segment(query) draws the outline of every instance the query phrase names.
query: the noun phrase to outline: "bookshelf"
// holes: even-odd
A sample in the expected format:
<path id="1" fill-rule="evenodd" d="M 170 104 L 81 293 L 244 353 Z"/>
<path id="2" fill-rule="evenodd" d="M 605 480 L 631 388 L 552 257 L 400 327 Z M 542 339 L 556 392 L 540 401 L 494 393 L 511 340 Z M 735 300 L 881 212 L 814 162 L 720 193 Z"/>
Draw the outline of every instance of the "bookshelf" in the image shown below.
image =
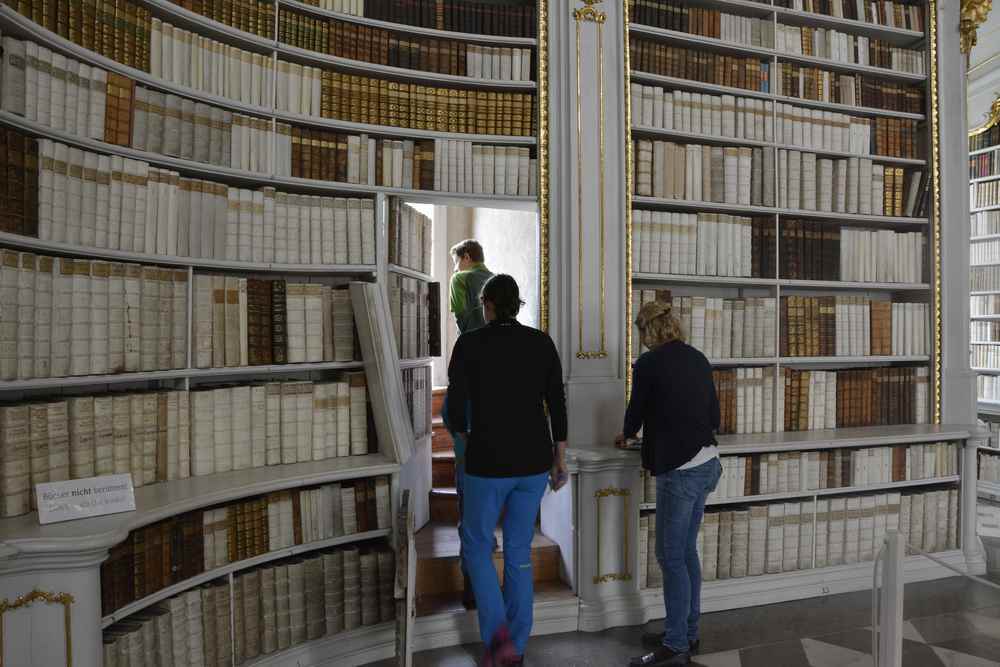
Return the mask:
<path id="1" fill-rule="evenodd" d="M 538 182 L 546 170 L 545 141 L 539 141 L 537 100 L 546 90 L 545 68 L 536 63 L 546 38 L 540 38 L 533 4 L 490 21 L 481 9 L 464 4 L 437 26 L 381 8 L 379 18 L 353 15 L 290 0 L 241 3 L 241 11 L 222 17 L 198 1 L 130 0 L 120 5 L 122 20 L 109 35 L 92 30 L 110 5 L 93 3 L 92 23 L 43 14 L 40 1 L 0 4 L 0 28 L 6 57 L 24 53 L 24 70 L 5 71 L 0 100 L 0 130 L 19 146 L 52 145 L 79 159 L 81 174 L 96 163 L 97 198 L 116 188 L 114 165 L 141 164 L 144 173 L 167 174 L 169 197 L 189 198 L 169 183 L 196 183 L 231 203 L 233 192 L 272 192 L 289 205 L 286 221 L 280 203 L 249 223 L 275 228 L 277 241 L 243 254 L 226 243 L 207 250 L 192 235 L 187 244 L 159 243 L 142 244 L 122 232 L 96 242 L 91 234 L 37 232 L 38 208 L 50 200 L 3 199 L 0 244 L 4 250 L 92 262 L 132 263 L 184 272 L 189 280 L 175 334 L 185 333 L 174 367 L 118 373 L 12 379 L 0 383 L 0 394 L 10 401 L 34 401 L 166 390 L 184 396 L 213 387 L 316 382 L 362 373 L 367 377 L 367 419 L 373 453 L 251 468 L 158 482 L 138 488 L 136 513 L 42 527 L 31 513 L 0 520 L 0 596 L 23 594 L 23 558 L 34 558 L 33 573 L 73 561 L 72 573 L 28 577 L 40 587 L 58 586 L 75 595 L 73 662 L 100 665 L 101 636 L 116 640 L 209 585 L 238 600 L 242 583 L 264 571 L 365 544 L 407 552 L 397 512 L 403 489 L 411 492 L 410 511 L 419 510 L 430 449 L 431 359 L 440 353 L 429 332 L 435 330 L 427 237 L 417 234 L 403 241 L 392 213 L 407 202 L 538 210 Z M 156 523 L 252 497 L 375 477 L 389 481 L 390 526 L 285 546 L 228 562 L 170 584 L 101 616 L 97 572 L 100 562 L 126 538 Z M 209 275 L 345 288 L 351 282 L 359 343 L 352 359 L 196 367 L 196 278 Z M 396 612 L 390 589 L 391 622 L 384 611 L 371 623 L 284 646 L 266 656 L 239 655 L 241 614 L 216 628 L 230 639 L 237 664 L 283 664 L 290 660 L 359 664 L 393 655 L 409 614 Z M 19 174 L 31 188 L 41 167 L 66 168 L 55 175 L 75 179 L 74 162 L 38 160 L 33 151 Z M 59 647 L 24 645 L 17 654 L 55 664 Z M 329 44 L 303 40 L 305 22 L 330 32 Z M 167 211 L 168 225 L 195 223 L 154 199 L 152 213 Z M 38 86 L 63 106 L 38 105 L 28 89 Z M 294 251 L 292 205 L 299 211 L 301 259 Z M 86 99 L 89 115 L 70 121 L 73 99 Z M 360 224 L 349 211 L 345 229 L 335 207 L 340 205 L 363 210 Z M 27 637 L 33 621 L 25 616 L 6 630 Z M 216 229 L 235 230 L 226 214 L 216 214 Z M 458 166 L 463 178 L 449 180 L 448 161 Z M 371 46 L 374 37 L 388 39 L 389 52 Z M 313 248 L 331 241 L 335 258 Z M 324 206 L 331 206 L 331 219 L 314 216 Z M 144 222 L 138 210 L 129 223 L 136 229 Z M 448 57 L 428 61 L 431 47 Z M 491 170 L 490 179 L 472 177 L 475 171 Z M 90 185 L 80 199 L 89 208 Z"/>

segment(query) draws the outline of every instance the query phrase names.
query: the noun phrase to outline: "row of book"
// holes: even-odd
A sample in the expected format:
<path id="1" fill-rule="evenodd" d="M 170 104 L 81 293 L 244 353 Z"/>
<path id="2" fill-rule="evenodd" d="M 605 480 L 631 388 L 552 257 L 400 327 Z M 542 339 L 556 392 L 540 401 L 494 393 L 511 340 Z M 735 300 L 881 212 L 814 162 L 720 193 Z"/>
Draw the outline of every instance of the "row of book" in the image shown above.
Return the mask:
<path id="1" fill-rule="evenodd" d="M 709 505 L 725 500 L 782 493 L 832 489 L 939 478 L 957 475 L 960 447 L 956 442 L 933 443 L 862 448 L 846 448 L 754 454 L 739 456 L 721 455 L 722 475 L 716 489 L 707 497 Z M 656 477 L 643 470 L 643 503 L 656 503 Z"/>
<path id="2" fill-rule="evenodd" d="M 991 207 L 1000 206 L 1000 180 L 993 180 L 984 182 L 974 183 L 970 185 L 970 208 L 976 208 Z"/>
<path id="3" fill-rule="evenodd" d="M 1000 290 L 1000 265 L 988 265 L 984 266 L 970 266 L 970 288 L 974 291 L 985 291 Z"/>
<path id="4" fill-rule="evenodd" d="M 108 558 L 101 566 L 101 589 L 102 613 L 106 615 L 167 587 L 226 565 L 294 546 L 391 527 L 389 478 L 379 477 L 340 482 L 307 489 L 295 489 L 237 501 L 213 508 L 188 512 L 132 530 L 124 541 L 112 548 Z"/>
<path id="5" fill-rule="evenodd" d="M 970 340 L 980 342 L 995 342 L 1000 343 L 1000 322 L 994 321 L 972 321 L 970 324 Z"/>
<path id="6" fill-rule="evenodd" d="M 919 0 L 775 0 L 776 6 L 834 17 L 865 22 L 889 27 L 905 29 L 920 32 L 924 31 L 925 15 L 925 4 Z"/>
<path id="7" fill-rule="evenodd" d="M 851 296 L 789 296 L 781 298 L 780 315 L 781 320 L 779 352 L 783 357 L 808 356 L 909 356 L 930 354 L 930 308 L 928 303 L 901 303 Z"/>
<path id="8" fill-rule="evenodd" d="M 667 0 L 660 2 L 649 2 L 642 0 L 629 0 L 628 6 L 630 22 L 654 27 L 723 40 L 724 42 L 771 48 L 774 44 L 774 23 L 768 19 L 741 16 L 722 12 L 718 10 L 691 6 L 680 0 Z"/>
<path id="9" fill-rule="evenodd" d="M 982 131 L 979 131 L 969 136 L 969 152 L 985 149 L 1000 145 L 1000 125 L 995 125 Z"/>
<path id="10" fill-rule="evenodd" d="M 442 30 L 516 37 L 536 37 L 536 2 L 521 0 L 505 0 L 501 2 L 471 2 L 466 0 L 376 0 L 359 0 L 363 6 L 363 15 L 374 19 Z M 328 3 L 332 0 L 308 0 L 309 4 L 317 5 L 321 2 Z"/>
<path id="11" fill-rule="evenodd" d="M 358 359 L 354 330 L 354 315 L 349 290 L 318 283 L 292 283 L 282 279 L 265 280 L 216 275 L 197 275 L 194 279 L 192 312 L 192 368 L 214 368 L 329 361 L 349 362 Z"/>
<path id="12" fill-rule="evenodd" d="M 212 0 L 176 0 L 176 4 L 188 10 L 202 15 L 214 21 L 228 25 L 239 30 L 263 37 L 270 38 L 274 35 L 274 26 L 275 12 L 273 4 L 267 0 L 233 0 L 229 3 L 219 3 Z"/>
<path id="13" fill-rule="evenodd" d="M 200 257 L 263 263 L 324 264 L 375 264 L 375 223 L 372 199 L 353 199 L 289 194 L 267 187 L 255 191 L 209 181 L 181 177 L 177 172 L 159 169 L 141 161 L 83 151 L 42 138 L 38 142 L 38 238 L 77 245 L 171 256 Z"/>
<path id="14" fill-rule="evenodd" d="M 970 214 L 970 236 L 980 236 L 996 234 L 1000 234 L 1000 210 L 987 210 Z"/>
<path id="15" fill-rule="evenodd" d="M 884 81 L 875 76 L 846 74 L 822 69 L 818 67 L 781 62 L 774 68 L 771 88 L 776 94 L 787 97 L 852 106 L 861 106 L 891 111 L 921 114 L 925 111 L 925 96 L 922 86 Z"/>
<path id="16" fill-rule="evenodd" d="M 984 295 L 974 295 L 970 296 L 970 315 L 975 316 L 983 316 L 1000 315 L 1000 294 L 988 294 Z M 991 325 L 994 323 L 988 322 L 978 322 L 974 324 L 987 325 Z M 984 339 L 973 337 L 972 340 L 982 340 Z"/>
<path id="17" fill-rule="evenodd" d="M 150 74 L 160 80 L 206 93 L 261 107 L 272 108 L 274 100 L 274 66 L 271 56 L 245 50 L 184 29 L 153 17 L 151 25 L 151 43 Z"/>
<path id="18" fill-rule="evenodd" d="M 1000 238 L 978 241 L 970 244 L 970 265 L 975 268 L 1000 264 Z"/>
<path id="19" fill-rule="evenodd" d="M 982 374 L 978 374 L 976 377 L 978 400 L 1000 402 L 1000 376 L 996 375 Z"/>
<path id="20" fill-rule="evenodd" d="M 669 46 L 664 43 L 632 35 L 629 41 L 629 62 L 633 70 L 644 73 L 767 93 L 771 91 L 771 63 L 758 57 L 734 56 L 678 46 Z"/>
<path id="21" fill-rule="evenodd" d="M 775 49 L 780 52 L 827 59 L 836 62 L 883 68 L 904 73 L 925 74 L 924 51 L 899 47 L 878 39 L 847 33 L 831 29 L 779 24 L 775 36 Z"/>
<path id="22" fill-rule="evenodd" d="M 84 48 L 127 66 L 149 72 L 150 54 L 150 33 L 151 13 L 148 7 L 132 0 L 94 0 L 86 13 L 80 3 L 54 3 L 44 0 L 19 0 L 6 3 L 18 12 L 44 28 Z"/>
<path id="23" fill-rule="evenodd" d="M 388 280 L 388 296 L 391 318 L 398 351 L 401 359 L 412 359 L 441 355 L 439 330 L 441 313 L 440 296 L 440 284 L 390 273 Z"/>
<path id="24" fill-rule="evenodd" d="M 85 138 L 104 140 L 106 135 L 105 120 L 108 101 L 108 73 L 102 69 L 82 63 L 29 41 L 23 41 L 10 36 L 2 36 L 3 58 L 0 92 L 0 108 L 50 128 Z"/>
<path id="25" fill-rule="evenodd" d="M 687 342 L 711 359 L 774 357 L 776 348 L 776 306 L 774 297 L 717 298 L 700 296 L 672 296 L 673 313 L 687 335 Z M 657 290 L 657 301 L 671 298 L 663 293 L 667 290 Z"/>
<path id="26" fill-rule="evenodd" d="M 38 148 L 36 141 L 13 129 L 0 128 L 0 160 L 5 165 L 4 174 L 5 178 L 0 182 L 0 231 L 36 236 L 38 232 Z"/>
<path id="27" fill-rule="evenodd" d="M 168 391 L 90 395 L 6 405 L 0 408 L 0 496 L 3 516 L 16 516 L 34 509 L 36 484 L 104 475 L 130 473 L 136 488 L 157 482 L 266 466 L 366 454 L 377 448 L 376 438 L 370 437 L 365 376 L 355 372 L 331 383 L 288 382 L 203 389 L 198 391 Z"/>
<path id="28" fill-rule="evenodd" d="M 985 178 L 989 176 L 996 176 L 1000 175 L 1000 148 L 997 148 L 981 155 L 974 155 L 969 158 L 969 178 Z"/>
<path id="29" fill-rule="evenodd" d="M 388 232 L 388 263 L 424 273 L 430 274 L 432 267 L 431 257 L 433 228 L 433 220 L 412 206 L 405 203 L 398 198 L 394 197 L 389 199 Z"/>
<path id="30" fill-rule="evenodd" d="M 281 561 L 241 573 L 231 583 L 213 583 L 177 595 L 110 626 L 104 631 L 103 667 L 136 667 L 140 665 L 236 665 L 301 643 L 395 618 L 394 584 L 395 568 L 393 551 L 376 543 L 326 550 L 315 555 Z"/>
<path id="31" fill-rule="evenodd" d="M 383 65 L 450 75 L 502 81 L 531 81 L 533 51 L 529 48 L 491 47 L 460 41 L 417 35 L 280 8 L 278 41 L 299 48 L 333 56 Z"/>
<path id="32" fill-rule="evenodd" d="M 992 453 L 986 453 L 981 451 L 979 454 L 979 470 L 978 481 L 1000 482 L 1000 457 Z"/>
<path id="33" fill-rule="evenodd" d="M 0 329 L 5 344 L 0 359 L 0 378 L 7 380 L 176 369 L 186 367 L 187 345 L 186 315 L 187 307 L 188 271 L 149 266 L 63 258 L 4 250 L 0 254 L 0 309 L 4 314 Z"/>
<path id="34" fill-rule="evenodd" d="M 432 382 L 431 369 L 428 365 L 401 370 L 404 396 L 414 433 L 415 438 L 422 438 L 430 433 L 430 424 L 427 416 L 429 412 L 429 392 Z"/>
<path id="35" fill-rule="evenodd" d="M 928 423 L 928 369 L 924 367 L 891 367 L 818 371 L 808 371 L 783 368 L 775 375 L 774 367 L 713 370 L 722 411 L 722 426 L 719 433 L 760 433 L 815 430 L 828 428 Z"/>
<path id="36" fill-rule="evenodd" d="M 983 368 L 1000 369 L 1000 343 L 994 344 L 977 344 L 970 345 L 970 365 L 974 367 Z"/>
<path id="37" fill-rule="evenodd" d="M 537 159 L 531 157 L 530 149 L 526 147 L 484 145 L 476 144 L 470 141 L 434 139 L 434 166 L 432 187 L 423 188 L 439 191 L 512 196 L 537 196 Z"/>
<path id="38" fill-rule="evenodd" d="M 918 283 L 923 279 L 924 235 L 918 232 L 900 232 L 839 227 L 823 222 L 783 220 L 778 231 L 778 247 L 774 248 L 775 222 L 767 218 L 749 218 L 720 214 L 633 210 L 633 271 L 644 273 L 717 276 L 773 277 L 778 262 L 778 276 L 785 279 L 872 282 Z"/>
<path id="39" fill-rule="evenodd" d="M 741 510 L 706 511 L 698 537 L 698 550 L 705 582 L 874 561 L 887 532 L 899 530 L 908 543 L 929 553 L 958 548 L 958 489 L 946 489 L 903 494 L 893 493 L 754 505 Z M 663 586 L 661 570 L 655 558 L 656 541 L 654 520 L 647 515 L 640 518 L 638 583 L 641 588 L 654 588 Z"/>

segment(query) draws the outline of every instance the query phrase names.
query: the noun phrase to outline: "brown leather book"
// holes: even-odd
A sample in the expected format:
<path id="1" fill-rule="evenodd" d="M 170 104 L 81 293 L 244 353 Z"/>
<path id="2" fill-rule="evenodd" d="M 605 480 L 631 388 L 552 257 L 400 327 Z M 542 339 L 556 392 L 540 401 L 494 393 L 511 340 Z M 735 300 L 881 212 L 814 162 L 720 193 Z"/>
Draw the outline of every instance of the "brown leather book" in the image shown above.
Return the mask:
<path id="1" fill-rule="evenodd" d="M 354 482 L 356 512 L 358 532 L 366 532 L 371 529 L 369 526 L 369 518 L 367 510 L 367 487 L 366 480 L 359 480 Z"/>
<path id="2" fill-rule="evenodd" d="M 300 492 L 297 490 L 290 493 L 292 502 L 293 539 L 295 545 L 303 544 L 302 525 L 302 517 Z"/>

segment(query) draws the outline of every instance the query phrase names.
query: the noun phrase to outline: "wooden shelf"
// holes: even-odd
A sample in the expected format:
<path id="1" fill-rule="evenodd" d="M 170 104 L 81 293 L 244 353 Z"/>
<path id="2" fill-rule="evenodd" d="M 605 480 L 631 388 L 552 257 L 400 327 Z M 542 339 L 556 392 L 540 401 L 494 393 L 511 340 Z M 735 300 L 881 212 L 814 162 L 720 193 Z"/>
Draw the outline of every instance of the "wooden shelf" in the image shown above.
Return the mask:
<path id="1" fill-rule="evenodd" d="M 101 627 L 105 628 L 151 605 L 221 577 L 280 559 L 331 547 L 374 539 L 388 537 L 392 530 L 387 528 L 341 536 L 280 549 L 225 565 L 205 572 L 173 585 L 164 588 L 150 595 L 129 604 L 102 618 Z"/>
<path id="2" fill-rule="evenodd" d="M 890 41 L 896 46 L 917 46 L 925 37 L 924 32 L 880 25 L 862 21 L 834 17 L 816 13 L 778 7 L 770 7 L 780 23 L 816 27 L 831 28 L 858 35 Z"/>
<path id="3" fill-rule="evenodd" d="M 135 489 L 136 510 L 132 512 L 41 526 L 35 513 L 0 520 L 0 534 L 7 536 L 0 543 L 0 551 L 27 557 L 34 555 L 64 551 L 71 542 L 80 551 L 107 549 L 125 539 L 130 531 L 182 513 L 251 496 L 339 481 L 397 473 L 400 467 L 384 454 L 363 455 L 247 469 L 146 485 Z"/>
<path id="4" fill-rule="evenodd" d="M 632 204 L 701 212 L 729 212 L 751 216 L 758 215 L 779 215 L 792 218 L 820 218 L 824 220 L 867 223 L 926 226 L 929 222 L 926 218 L 883 216 L 828 212 L 761 206 L 752 206 L 711 202 L 706 202 L 678 199 L 668 199 L 646 196 L 632 195 Z"/>
<path id="5" fill-rule="evenodd" d="M 998 180 L 1000 180 L 1000 174 L 995 174 L 989 176 L 971 179 L 970 178 L 970 183 L 974 184 L 979 183 L 988 182 Z"/>
<path id="6" fill-rule="evenodd" d="M 895 283 L 836 281 L 804 280 L 744 277 L 665 274 L 642 272 L 633 272 L 632 277 L 633 282 L 643 282 L 735 287 L 772 287 L 779 286 L 783 288 L 800 289 L 867 291 L 924 291 L 930 289 L 927 283 Z"/>
<path id="7" fill-rule="evenodd" d="M 411 278 L 428 282 L 432 282 L 433 280 L 432 276 L 416 270 L 393 264 L 389 264 L 388 269 L 391 273 L 394 273 Z"/>
<path id="8" fill-rule="evenodd" d="M 492 45 L 533 47 L 537 45 L 537 38 L 498 36 L 479 33 L 467 33 L 437 29 L 398 23 L 382 21 L 365 17 L 347 14 L 324 9 L 293 0 L 279 0 L 279 5 L 292 9 L 320 16 L 353 23 L 400 32 L 460 41 L 468 41 Z"/>

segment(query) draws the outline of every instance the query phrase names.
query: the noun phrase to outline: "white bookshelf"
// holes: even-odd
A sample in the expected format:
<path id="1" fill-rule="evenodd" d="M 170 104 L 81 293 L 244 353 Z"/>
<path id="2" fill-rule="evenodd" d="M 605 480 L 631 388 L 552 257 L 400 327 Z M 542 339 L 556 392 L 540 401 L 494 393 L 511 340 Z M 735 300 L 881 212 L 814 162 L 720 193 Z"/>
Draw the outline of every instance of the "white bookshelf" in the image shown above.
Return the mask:
<path id="1" fill-rule="evenodd" d="M 977 376 L 976 380 L 977 412 L 979 417 L 993 423 L 1000 415 L 1000 402 L 983 399 L 984 389 L 979 388 L 981 382 L 1000 382 L 1000 368 L 975 366 L 971 369 Z M 973 179 L 970 173 L 969 186 L 971 222 L 975 223 L 976 213 L 999 210 L 1000 206 L 974 207 L 976 190 L 979 185 L 999 180 L 1000 174 L 991 175 Z M 981 243 L 996 243 L 1000 237 L 1000 233 L 970 236 L 970 260 L 974 255 L 976 246 Z M 996 284 L 997 289 L 973 290 L 969 292 L 971 300 L 990 301 L 995 294 L 1000 294 L 1000 283 Z M 996 116 L 991 114 L 986 124 L 969 132 L 970 144 L 973 137 L 992 128 L 997 122 Z M 973 324 L 1000 321 L 1000 315 L 971 315 L 970 320 Z M 1000 262 L 970 262 L 970 269 L 974 273 L 985 268 L 999 266 Z M 995 152 L 1000 146 L 993 146 L 969 152 L 970 160 L 977 156 Z M 971 332 L 969 346 L 987 344 L 1000 344 L 1000 342 L 984 341 L 975 340 L 976 334 Z M 989 277 L 985 275 L 978 279 L 983 280 Z"/>

